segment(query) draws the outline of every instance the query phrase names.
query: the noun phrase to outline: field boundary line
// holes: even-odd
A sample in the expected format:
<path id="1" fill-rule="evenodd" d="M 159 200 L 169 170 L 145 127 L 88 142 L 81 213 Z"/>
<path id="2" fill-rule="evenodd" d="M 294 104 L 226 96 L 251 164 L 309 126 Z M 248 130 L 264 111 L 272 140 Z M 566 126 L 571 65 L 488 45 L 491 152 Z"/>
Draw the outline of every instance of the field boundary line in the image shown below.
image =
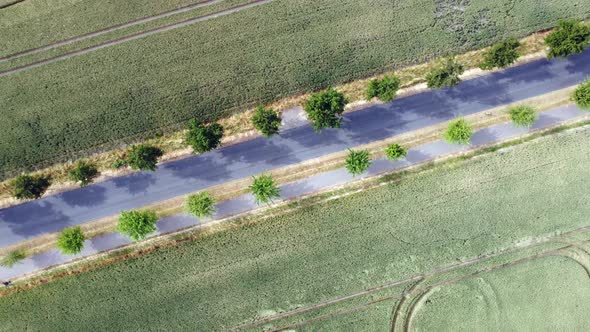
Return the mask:
<path id="1" fill-rule="evenodd" d="M 119 38 L 95 45 L 84 48 L 46 59 L 38 61 L 6 70 L 0 72 L 0 77 L 6 76 L 42 66 L 48 64 L 67 59 L 80 55 L 88 54 L 97 50 L 117 45 L 149 36 L 183 27 L 197 23 L 236 13 L 248 9 L 267 4 L 276 0 L 255 0 L 245 4 L 232 7 L 218 12 L 196 17 L 179 22 L 166 25 L 145 31 L 140 32 L 124 37 Z"/>

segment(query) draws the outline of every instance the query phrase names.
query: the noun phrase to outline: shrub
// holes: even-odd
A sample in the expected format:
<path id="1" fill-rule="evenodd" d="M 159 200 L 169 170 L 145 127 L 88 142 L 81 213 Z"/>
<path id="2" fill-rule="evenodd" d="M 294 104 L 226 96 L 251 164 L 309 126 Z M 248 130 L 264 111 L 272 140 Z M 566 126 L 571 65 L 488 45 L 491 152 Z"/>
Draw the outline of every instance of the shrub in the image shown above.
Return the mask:
<path id="1" fill-rule="evenodd" d="M 117 231 L 127 236 L 136 241 L 143 239 L 152 233 L 156 231 L 156 223 L 158 219 L 154 211 L 142 211 L 133 210 L 122 212 L 118 220 Z"/>
<path id="2" fill-rule="evenodd" d="M 554 57 L 566 57 L 573 54 L 580 53 L 587 47 L 590 40 L 590 28 L 573 19 L 561 20 L 558 23 L 558 27 L 546 37 L 545 42 L 549 47 L 548 58 L 550 59 Z"/>
<path id="3" fill-rule="evenodd" d="M 372 98 L 377 97 L 381 100 L 385 102 L 390 102 L 396 98 L 396 94 L 400 87 L 400 79 L 394 75 L 389 76 L 385 76 L 381 79 L 375 79 L 370 81 L 367 88 L 366 93 L 365 91 L 367 100 L 371 100 Z"/>
<path id="4" fill-rule="evenodd" d="M 60 234 L 57 243 L 57 248 L 64 254 L 77 254 L 83 249 L 84 245 L 85 237 L 80 227 L 78 226 L 64 229 Z"/>
<path id="5" fill-rule="evenodd" d="M 521 105 L 512 108 L 508 111 L 512 122 L 519 127 L 530 127 L 535 122 L 537 118 L 537 114 L 533 107 L 525 105 Z"/>
<path id="6" fill-rule="evenodd" d="M 262 133 L 262 135 L 266 137 L 270 137 L 278 133 L 281 123 L 281 117 L 277 112 L 272 109 L 268 108 L 264 108 L 263 106 L 259 106 L 255 111 L 255 113 L 252 118 L 252 123 L 255 128 Z"/>
<path id="7" fill-rule="evenodd" d="M 456 61 L 452 57 L 447 59 L 443 66 L 435 69 L 428 73 L 426 77 L 428 87 L 433 89 L 437 89 L 445 87 L 452 87 L 457 85 L 461 81 L 459 77 L 464 71 L 464 66 Z"/>
<path id="8" fill-rule="evenodd" d="M 23 260 L 26 256 L 26 254 L 24 250 L 16 250 L 9 252 L 0 262 L 0 266 L 11 268 L 12 267 L 19 262 Z"/>
<path id="9" fill-rule="evenodd" d="M 324 128 L 339 128 L 341 124 L 342 118 L 341 116 L 344 111 L 344 108 L 347 102 L 343 94 L 338 92 L 332 88 L 328 88 L 327 90 L 312 94 L 310 98 L 305 102 L 304 109 L 316 132 L 320 131 Z"/>
<path id="10" fill-rule="evenodd" d="M 401 146 L 402 145 L 396 144 L 390 144 L 387 148 L 385 152 L 388 159 L 393 161 L 396 160 L 400 159 L 406 156 L 407 152 L 408 151 Z"/>
<path id="11" fill-rule="evenodd" d="M 577 87 L 573 94 L 572 98 L 579 108 L 584 109 L 590 109 L 590 79 L 588 79 Z"/>
<path id="12" fill-rule="evenodd" d="M 516 50 L 520 45 L 519 41 L 515 38 L 512 37 L 491 47 L 484 55 L 484 59 L 480 66 L 481 69 L 490 69 L 498 67 L 501 68 L 506 67 L 510 65 L 516 61 L 520 55 Z"/>
<path id="13" fill-rule="evenodd" d="M 361 174 L 367 170 L 371 163 L 369 154 L 369 150 L 361 150 L 357 151 L 353 150 L 349 150 L 349 152 L 345 162 L 346 168 L 349 172 L 351 174 L 354 176 Z"/>
<path id="14" fill-rule="evenodd" d="M 163 151 L 160 149 L 154 146 L 142 144 L 143 145 L 132 146 L 128 153 L 127 158 L 127 162 L 132 169 L 137 170 L 146 170 L 155 171 L 157 167 L 157 162 L 159 157 L 163 156 Z"/>
<path id="15" fill-rule="evenodd" d="M 41 197 L 50 185 L 50 181 L 49 177 L 44 176 L 20 175 L 14 180 L 13 185 L 13 196 L 18 199 L 35 199 Z"/>
<path id="16" fill-rule="evenodd" d="M 280 190 L 274 182 L 274 179 L 269 175 L 264 175 L 264 174 L 257 177 L 253 177 L 253 182 L 249 187 L 255 198 L 256 203 L 258 204 L 271 202 L 274 199 L 280 197 Z"/>
<path id="17" fill-rule="evenodd" d="M 92 182 L 93 179 L 98 175 L 98 171 L 96 166 L 92 164 L 81 161 L 76 164 L 74 168 L 69 171 L 69 176 L 71 180 L 75 182 L 79 182 L 81 187 L 85 186 Z"/>
<path id="18" fill-rule="evenodd" d="M 469 124 L 463 119 L 457 119 L 449 124 L 447 129 L 444 134 L 444 138 L 447 142 L 457 144 L 469 144 L 471 137 L 473 133 L 473 130 Z"/>
<path id="19" fill-rule="evenodd" d="M 195 194 L 188 196 L 187 201 L 187 211 L 197 217 L 201 218 L 209 216 L 214 212 L 214 206 L 215 202 L 212 196 L 207 192 L 200 192 L 202 193 Z"/>
<path id="20" fill-rule="evenodd" d="M 209 151 L 218 147 L 221 142 L 224 132 L 223 128 L 220 124 L 214 123 L 206 125 L 199 122 L 195 119 L 192 119 L 188 124 L 188 131 L 186 137 L 186 143 L 192 147 L 195 153 L 203 153 Z"/>
<path id="21" fill-rule="evenodd" d="M 127 165 L 127 161 L 122 159 L 116 159 L 111 166 L 111 168 L 116 169 L 117 169 L 126 165 Z"/>

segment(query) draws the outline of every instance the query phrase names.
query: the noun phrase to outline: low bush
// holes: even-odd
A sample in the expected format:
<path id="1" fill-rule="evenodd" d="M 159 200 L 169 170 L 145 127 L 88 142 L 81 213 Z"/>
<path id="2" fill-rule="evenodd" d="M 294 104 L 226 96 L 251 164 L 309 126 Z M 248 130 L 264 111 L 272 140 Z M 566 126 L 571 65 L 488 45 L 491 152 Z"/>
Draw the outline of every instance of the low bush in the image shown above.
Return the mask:
<path id="1" fill-rule="evenodd" d="M 530 106 L 524 105 L 520 105 L 509 109 L 509 113 L 511 120 L 516 126 L 521 127 L 529 127 L 533 125 L 537 118 L 537 114 L 534 108 Z"/>
<path id="2" fill-rule="evenodd" d="M 26 257 L 26 254 L 24 250 L 15 250 L 10 252 L 1 260 L 0 261 L 0 266 L 10 268 L 21 261 Z"/>
<path id="3" fill-rule="evenodd" d="M 156 171 L 158 159 L 164 154 L 162 150 L 154 146 L 144 144 L 140 145 L 132 146 L 128 153 L 126 162 L 132 169 L 137 170 L 145 170 Z"/>
<path id="4" fill-rule="evenodd" d="M 506 67 L 510 65 L 516 61 L 520 55 L 517 51 L 517 49 L 520 45 L 519 41 L 515 38 L 512 37 L 502 42 L 494 45 L 484 54 L 484 59 L 480 66 L 481 69 L 492 69 L 497 67 L 502 68 Z"/>
<path id="5" fill-rule="evenodd" d="M 366 92 L 365 92 L 367 100 L 371 100 L 372 98 L 377 97 L 381 100 L 385 102 L 389 102 L 395 99 L 398 91 L 400 87 L 400 79 L 394 75 L 389 76 L 385 76 L 381 79 L 375 79 L 370 81 L 367 88 Z"/>
<path id="6" fill-rule="evenodd" d="M 116 159 L 111 166 L 111 168 L 116 169 L 118 169 L 122 167 L 127 165 L 127 161 L 122 159 Z"/>
<path id="7" fill-rule="evenodd" d="M 401 145 L 397 144 L 390 144 L 387 148 L 385 152 L 388 159 L 394 161 L 402 158 L 406 156 L 407 152 L 406 148 L 405 150 Z"/>
<path id="8" fill-rule="evenodd" d="M 120 216 L 117 226 L 117 231 L 122 234 L 123 234 L 136 241 L 141 240 L 148 236 L 150 234 L 156 231 L 156 223 L 158 219 L 156 213 L 151 211 L 144 211 L 132 210 L 130 211 L 123 211 Z"/>
<path id="9" fill-rule="evenodd" d="M 324 128 L 339 128 L 341 124 L 342 120 L 341 116 L 344 111 L 344 108 L 347 102 L 343 94 L 330 87 L 327 90 L 312 94 L 310 98 L 305 102 L 304 109 L 316 132 L 320 131 Z"/>
<path id="10" fill-rule="evenodd" d="M 359 175 L 366 171 L 369 167 L 371 163 L 369 151 L 367 150 L 361 150 L 357 151 L 353 150 L 349 150 L 348 156 L 345 161 L 346 169 L 354 176 Z"/>
<path id="11" fill-rule="evenodd" d="M 44 176 L 20 175 L 13 182 L 13 196 L 18 199 L 35 199 L 41 197 L 50 185 L 50 179 Z"/>
<path id="12" fill-rule="evenodd" d="M 273 178 L 269 175 L 263 174 L 257 177 L 253 177 L 253 182 L 249 187 L 254 197 L 257 204 L 266 203 L 270 203 L 274 199 L 280 197 L 280 190 L 275 183 Z"/>
<path id="13" fill-rule="evenodd" d="M 588 45 L 590 41 L 590 27 L 581 23 L 573 18 L 568 20 L 560 20 L 558 23 L 558 27 L 546 37 L 545 42 L 549 47 L 548 58 L 559 57 L 566 57 L 577 53 L 581 53 Z"/>
<path id="14" fill-rule="evenodd" d="M 456 61 L 452 58 L 448 58 L 442 66 L 433 70 L 427 74 L 426 79 L 428 88 L 435 89 L 439 89 L 445 87 L 453 87 L 460 83 L 461 79 L 459 77 L 464 71 L 464 66 Z"/>
<path id="15" fill-rule="evenodd" d="M 577 87 L 573 94 L 572 98 L 573 100 L 579 108 L 584 109 L 590 109 L 590 79 L 588 79 Z"/>
<path id="16" fill-rule="evenodd" d="M 92 182 L 94 178 L 98 175 L 98 168 L 93 164 L 81 161 L 76 164 L 74 168 L 69 171 L 69 176 L 72 181 L 79 183 L 81 187 L 85 186 Z"/>
<path id="17" fill-rule="evenodd" d="M 463 119 L 458 119 L 449 123 L 449 124 L 447 129 L 444 134 L 444 138 L 447 142 L 455 144 L 470 144 L 470 139 L 473 134 L 473 130 L 471 126 Z"/>
<path id="18" fill-rule="evenodd" d="M 221 142 L 224 131 L 222 126 L 218 123 L 204 124 L 199 122 L 195 119 L 188 122 L 188 131 L 186 137 L 186 143 L 193 148 L 194 153 L 203 153 L 209 151 L 218 147 Z"/>
<path id="19" fill-rule="evenodd" d="M 63 254 L 67 254 L 71 255 L 79 253 L 83 249 L 84 245 L 85 237 L 80 227 L 78 226 L 64 229 L 59 235 L 57 243 L 57 247 Z"/>
<path id="20" fill-rule="evenodd" d="M 270 108 L 264 108 L 264 106 L 259 106 L 255 111 L 255 113 L 252 118 L 252 123 L 255 128 L 262 133 L 262 135 L 266 137 L 270 137 L 278 133 L 281 125 L 281 118 L 279 114 L 274 110 Z"/>
<path id="21" fill-rule="evenodd" d="M 187 208 L 188 212 L 197 217 L 201 218 L 209 216 L 213 214 L 215 201 L 213 197 L 207 192 L 200 192 L 202 193 L 195 194 L 188 196 L 187 201 Z"/>

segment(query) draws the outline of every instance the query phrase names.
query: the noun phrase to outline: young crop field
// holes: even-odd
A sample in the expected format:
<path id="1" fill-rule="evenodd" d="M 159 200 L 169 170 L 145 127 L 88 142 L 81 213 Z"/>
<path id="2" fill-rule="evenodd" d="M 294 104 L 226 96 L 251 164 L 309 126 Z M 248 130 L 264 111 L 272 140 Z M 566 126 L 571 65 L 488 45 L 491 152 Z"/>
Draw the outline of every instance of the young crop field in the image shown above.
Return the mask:
<path id="1" fill-rule="evenodd" d="M 0 124 L 0 178 L 5 178 L 21 171 L 44 166 L 138 140 L 165 131 L 177 129 L 189 119 L 214 120 L 259 103 L 361 77 L 455 52 L 482 47 L 509 36 L 522 36 L 554 25 L 559 18 L 575 16 L 581 18 L 590 17 L 590 4 L 584 1 L 502 0 L 440 1 L 436 0 L 370 1 L 338 0 L 276 0 L 257 7 L 120 44 L 16 73 L 0 76 L 1 113 L 4 119 Z M 7 8 L 5 14 L 16 13 L 0 31 L 7 53 L 38 45 L 42 42 L 36 39 L 29 45 L 22 44 L 27 38 L 13 36 L 16 31 L 38 36 L 38 28 L 63 38 L 85 32 L 171 8 L 146 2 L 112 2 L 114 15 L 99 10 L 102 2 L 84 12 L 82 2 L 57 1 L 65 16 L 88 24 L 72 24 L 60 34 L 54 34 L 48 14 L 36 21 L 31 10 L 24 12 L 22 22 L 18 23 L 17 9 L 25 3 Z M 35 13 L 49 12 L 48 3 Z M 172 2 L 179 6 L 187 3 L 179 0 Z"/>
<path id="2" fill-rule="evenodd" d="M 587 218 L 590 208 L 588 169 L 590 165 L 590 127 L 583 127 L 471 159 L 445 164 L 394 183 L 383 186 L 242 226 L 107 266 L 97 270 L 67 277 L 37 287 L 0 297 L 0 330 L 167 330 L 173 329 L 209 331 L 270 329 L 388 331 L 392 324 L 413 328 L 428 328 L 438 325 L 453 330 L 478 324 L 491 329 L 523 329 L 530 319 L 542 319 L 557 330 L 571 330 L 588 323 L 588 303 L 582 303 L 590 290 L 587 275 L 590 229 Z M 539 308 L 524 308 L 524 303 Z M 539 321 L 530 326 L 545 326 Z"/>

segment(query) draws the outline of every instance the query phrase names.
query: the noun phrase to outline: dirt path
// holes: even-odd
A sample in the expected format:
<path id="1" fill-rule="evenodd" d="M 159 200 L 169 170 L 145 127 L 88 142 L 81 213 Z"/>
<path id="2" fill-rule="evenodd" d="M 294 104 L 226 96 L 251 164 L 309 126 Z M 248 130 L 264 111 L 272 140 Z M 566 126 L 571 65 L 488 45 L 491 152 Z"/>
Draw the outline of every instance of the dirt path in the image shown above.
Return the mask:
<path id="1" fill-rule="evenodd" d="M 92 46 L 53 57 L 3 71 L 0 71 L 0 77 L 6 76 L 12 74 L 35 68 L 51 63 L 71 58 L 75 56 L 86 54 L 105 48 L 113 46 L 145 37 L 183 27 L 197 23 L 213 19 L 235 13 L 240 11 L 270 3 L 275 0 L 255 0 L 246 4 L 236 6 L 228 9 L 179 22 L 144 31 Z M 91 37 L 75 37 L 83 39 L 72 39 L 68 41 L 58 42 L 63 44 L 39 48 L 39 52 L 56 47 L 65 45 Z M 100 34 L 111 32 L 107 31 Z"/>

